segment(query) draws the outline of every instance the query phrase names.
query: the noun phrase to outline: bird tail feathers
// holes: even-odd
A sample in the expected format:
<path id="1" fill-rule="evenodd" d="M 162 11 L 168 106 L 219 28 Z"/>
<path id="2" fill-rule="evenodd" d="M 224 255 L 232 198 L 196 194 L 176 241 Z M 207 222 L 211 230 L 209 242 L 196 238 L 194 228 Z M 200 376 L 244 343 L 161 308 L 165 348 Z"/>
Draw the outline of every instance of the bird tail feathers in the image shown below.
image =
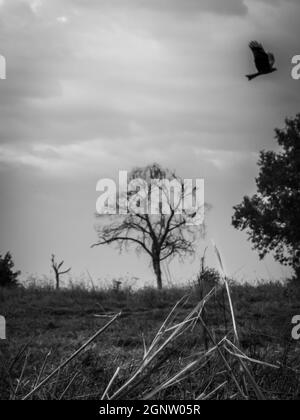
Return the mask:
<path id="1" fill-rule="evenodd" d="M 247 79 L 250 81 L 258 76 L 256 75 L 258 74 L 252 74 L 250 75 L 246 75 Z"/>

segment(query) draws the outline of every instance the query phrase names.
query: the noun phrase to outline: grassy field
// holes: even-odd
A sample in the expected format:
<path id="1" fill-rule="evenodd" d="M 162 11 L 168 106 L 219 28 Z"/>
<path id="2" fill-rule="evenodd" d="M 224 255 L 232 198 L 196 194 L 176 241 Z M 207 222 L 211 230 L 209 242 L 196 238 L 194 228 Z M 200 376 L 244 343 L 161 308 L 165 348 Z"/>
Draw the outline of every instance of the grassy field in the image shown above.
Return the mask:
<path id="1" fill-rule="evenodd" d="M 300 399 L 300 343 L 291 338 L 291 318 L 300 312 L 300 285 L 295 283 L 287 285 L 269 283 L 256 286 L 230 284 L 239 338 L 239 344 L 234 339 L 231 314 L 225 289 L 221 287 L 212 293 L 203 307 L 191 313 L 204 295 L 209 292 L 211 286 L 205 284 L 204 290 L 196 285 L 185 288 L 172 288 L 161 291 L 146 288 L 135 292 L 129 290 L 110 290 L 88 291 L 77 289 L 56 291 L 45 288 L 36 288 L 8 290 L 0 289 L 0 314 L 5 316 L 7 321 L 7 340 L 0 342 L 0 399 L 22 399 L 111 319 L 112 314 L 123 312 L 105 331 L 29 398 L 36 399 L 100 399 L 117 369 L 117 373 L 108 393 L 110 397 L 126 399 L 146 398 L 159 399 L 255 399 L 261 397 L 272 399 Z M 187 296 L 176 308 L 151 349 L 150 344 L 173 306 L 182 296 Z M 139 371 L 143 358 L 148 350 L 148 360 Z M 236 350 L 230 343 L 235 343 L 240 350 Z M 219 341 L 220 346 L 212 350 Z M 151 360 L 151 351 L 155 353 Z M 224 341 L 225 335 L 229 341 Z"/>

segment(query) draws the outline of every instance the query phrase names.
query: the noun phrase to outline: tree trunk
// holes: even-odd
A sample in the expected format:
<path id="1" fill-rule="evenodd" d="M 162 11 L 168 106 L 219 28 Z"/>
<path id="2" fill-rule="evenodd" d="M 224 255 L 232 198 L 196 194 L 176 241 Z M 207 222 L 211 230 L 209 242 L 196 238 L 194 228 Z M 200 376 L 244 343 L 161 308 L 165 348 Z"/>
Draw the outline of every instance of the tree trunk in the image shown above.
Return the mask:
<path id="1" fill-rule="evenodd" d="M 294 268 L 295 275 L 297 280 L 300 280 L 300 265 L 296 266 Z"/>
<path id="2" fill-rule="evenodd" d="M 60 286 L 59 275 L 58 273 L 55 273 L 56 283 L 56 290 L 59 290 Z"/>
<path id="3" fill-rule="evenodd" d="M 300 280 L 300 254 L 299 245 L 295 250 L 293 256 L 293 268 L 295 275 L 296 279 L 299 280 Z"/>
<path id="4" fill-rule="evenodd" d="M 160 263 L 160 259 L 158 256 L 154 256 L 153 259 L 153 267 L 156 277 L 157 283 L 157 287 L 160 291 L 162 288 L 162 276 Z"/>

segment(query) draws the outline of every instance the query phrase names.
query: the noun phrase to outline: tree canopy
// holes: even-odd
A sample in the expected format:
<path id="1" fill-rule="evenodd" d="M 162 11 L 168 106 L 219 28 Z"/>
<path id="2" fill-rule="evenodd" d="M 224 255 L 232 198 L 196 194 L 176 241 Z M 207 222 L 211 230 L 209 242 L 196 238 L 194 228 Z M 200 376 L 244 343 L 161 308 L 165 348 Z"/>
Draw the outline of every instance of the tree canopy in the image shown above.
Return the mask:
<path id="1" fill-rule="evenodd" d="M 272 252 L 276 260 L 285 265 L 291 266 L 298 277 L 300 273 L 300 113 L 293 119 L 286 119 L 286 124 L 284 128 L 275 130 L 275 137 L 280 147 L 279 151 L 261 151 L 258 165 L 260 169 L 256 182 L 258 192 L 251 197 L 245 196 L 241 204 L 233 208 L 235 212 L 231 223 L 238 229 L 247 231 L 249 238 L 262 259 L 267 253 Z"/>
<path id="2" fill-rule="evenodd" d="M 92 246 L 116 243 L 121 250 L 128 245 L 134 245 L 138 253 L 142 251 L 149 256 L 156 277 L 158 289 L 162 289 L 162 279 L 161 262 L 176 257 L 181 257 L 193 254 L 196 240 L 199 234 L 204 235 L 203 224 L 199 225 L 190 222 L 202 215 L 204 209 L 191 206 L 182 208 L 182 204 L 187 197 L 187 192 L 184 188 L 184 181 L 168 170 L 155 164 L 141 168 L 136 168 L 131 171 L 128 181 L 134 186 L 127 191 L 128 207 L 128 214 L 122 214 L 122 208 L 118 207 L 119 212 L 110 216 L 97 215 L 101 220 L 96 228 L 98 235 L 98 242 Z M 159 205 L 152 212 L 144 208 L 149 206 L 149 198 L 153 196 L 155 190 L 159 196 Z M 177 188 L 177 195 L 169 194 L 173 187 Z M 193 195 L 194 189 L 188 192 Z"/>
<path id="3" fill-rule="evenodd" d="M 19 271 L 14 272 L 14 264 L 11 253 L 7 252 L 4 256 L 0 255 L 0 287 L 16 287 L 18 284 L 18 276 L 19 276 L 21 272 Z"/>

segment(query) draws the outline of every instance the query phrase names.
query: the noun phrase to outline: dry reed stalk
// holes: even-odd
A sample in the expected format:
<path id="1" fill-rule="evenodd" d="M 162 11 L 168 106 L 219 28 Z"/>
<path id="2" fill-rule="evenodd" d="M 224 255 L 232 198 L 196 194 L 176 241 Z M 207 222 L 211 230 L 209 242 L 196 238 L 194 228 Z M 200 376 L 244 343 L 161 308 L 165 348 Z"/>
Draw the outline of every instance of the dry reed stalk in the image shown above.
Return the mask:
<path id="1" fill-rule="evenodd" d="M 145 401 L 147 399 L 152 399 L 154 395 L 155 395 L 159 392 L 179 382 L 179 378 L 198 364 L 205 358 L 206 358 L 212 354 L 217 348 L 218 345 L 210 349 L 201 357 L 197 359 L 190 363 L 172 377 L 167 380 L 152 391 L 145 397 Z M 185 378 L 181 378 L 182 381 Z M 204 366 L 207 362 L 203 365 Z"/>
<path id="2" fill-rule="evenodd" d="M 54 376 L 62 369 L 81 353 L 86 347 L 90 344 L 101 334 L 122 314 L 118 313 L 107 324 L 99 330 L 83 345 L 65 361 L 57 368 L 47 377 L 23 398 L 22 400 L 27 400 L 35 393 L 40 389 Z"/>
<path id="3" fill-rule="evenodd" d="M 268 363 L 269 362 L 263 362 L 256 359 L 251 358 L 244 353 L 231 342 L 230 340 L 226 339 L 226 342 L 232 346 L 235 350 L 239 352 L 239 354 L 232 352 L 228 349 L 228 351 L 232 353 L 232 355 L 233 355 L 240 358 L 255 364 L 259 364 L 264 366 L 276 369 L 280 369 L 280 366 Z"/>
<path id="4" fill-rule="evenodd" d="M 248 378 L 252 385 L 254 391 L 258 400 L 266 400 L 265 396 L 264 395 L 260 389 L 258 385 L 249 370 L 245 363 L 243 362 L 241 358 L 238 357 L 238 360 L 243 370 L 243 372 L 245 372 Z M 225 350 L 227 350 L 226 348 L 225 346 Z"/>
<path id="5" fill-rule="evenodd" d="M 108 392 L 110 389 L 115 379 L 119 373 L 120 369 L 120 367 L 118 367 L 110 381 L 105 390 L 101 398 L 101 400 L 104 400 L 106 395 L 108 396 Z M 108 399 L 110 399 L 109 397 Z"/>
<path id="6" fill-rule="evenodd" d="M 239 384 L 236 376 L 221 350 L 219 345 L 218 347 L 217 345 L 217 350 L 220 356 L 223 361 L 226 368 L 228 372 L 231 376 L 241 396 L 245 399 L 247 399 L 247 397 L 244 393 L 240 385 Z M 202 324 L 206 330 L 209 336 L 211 341 L 216 345 L 216 343 L 210 331 L 202 319 L 201 317 L 200 320 Z M 226 337 L 224 337 L 222 341 L 221 339 L 221 345 L 222 343 L 222 346 L 226 339 Z"/>
<path id="7" fill-rule="evenodd" d="M 63 398 L 66 394 L 69 389 L 79 374 L 79 372 L 76 372 L 69 382 L 65 388 L 65 389 L 59 398 L 59 400 L 62 400 Z"/>
<path id="8" fill-rule="evenodd" d="M 229 303 L 231 315 L 233 326 L 235 336 L 235 340 L 238 345 L 239 342 L 239 338 L 235 316 L 232 300 L 229 286 L 227 277 L 221 255 L 216 245 L 216 244 L 213 243 L 214 248 L 220 267 L 222 275 L 225 285 Z"/>
<path id="9" fill-rule="evenodd" d="M 40 381 L 45 369 L 48 359 L 49 358 L 51 354 L 51 349 L 46 355 L 41 368 L 38 376 L 33 386 L 33 389 L 37 386 Z"/>
<path id="10" fill-rule="evenodd" d="M 198 303 L 194 309 L 189 313 L 183 321 L 167 329 L 167 324 L 176 309 L 186 296 L 182 298 L 176 303 L 157 333 L 145 355 L 140 366 L 136 371 L 111 397 L 111 399 L 121 398 L 119 397 L 124 394 L 124 392 L 130 388 L 134 382 L 146 369 L 150 364 L 166 347 L 166 346 L 176 338 L 183 334 L 190 325 L 192 323 L 199 317 L 199 312 L 201 308 L 208 300 L 208 296 L 212 296 L 211 291 L 202 301 Z M 163 342 L 163 335 L 167 332 L 171 332 L 171 333 Z M 197 316 L 195 317 L 195 313 Z"/>
<path id="11" fill-rule="evenodd" d="M 195 399 L 198 400 L 207 400 L 213 396 L 216 392 L 225 386 L 228 382 L 226 381 L 224 382 L 214 389 L 213 391 L 206 395 L 205 394 L 201 394 Z"/>
<path id="12" fill-rule="evenodd" d="M 26 353 L 24 362 L 22 368 L 22 370 L 20 376 L 17 380 L 17 385 L 13 394 L 12 399 L 13 401 L 16 398 L 19 388 L 25 372 L 26 366 L 27 368 L 28 358 L 30 354 L 30 350 Z"/>
<path id="13" fill-rule="evenodd" d="M 146 358 L 150 353 L 159 339 L 163 332 L 165 327 L 171 318 L 177 308 L 183 301 L 185 298 L 187 301 L 187 297 L 188 298 L 185 294 L 173 307 L 169 313 L 161 326 L 158 331 L 149 348 L 147 352 L 145 348 L 145 352 L 144 359 L 146 359 Z"/>
<path id="14" fill-rule="evenodd" d="M 222 259 L 221 255 L 216 245 L 216 244 L 213 243 L 216 255 L 219 262 L 220 267 L 222 275 L 225 285 L 229 303 L 231 316 L 233 325 L 234 333 L 234 340 L 236 345 L 240 344 L 239 336 L 237 328 L 237 326 L 233 304 L 230 291 L 228 280 Z M 242 371 L 242 378 L 244 390 L 247 394 L 248 393 L 246 380 L 245 376 Z M 240 365 L 241 371 L 242 369 Z"/>

